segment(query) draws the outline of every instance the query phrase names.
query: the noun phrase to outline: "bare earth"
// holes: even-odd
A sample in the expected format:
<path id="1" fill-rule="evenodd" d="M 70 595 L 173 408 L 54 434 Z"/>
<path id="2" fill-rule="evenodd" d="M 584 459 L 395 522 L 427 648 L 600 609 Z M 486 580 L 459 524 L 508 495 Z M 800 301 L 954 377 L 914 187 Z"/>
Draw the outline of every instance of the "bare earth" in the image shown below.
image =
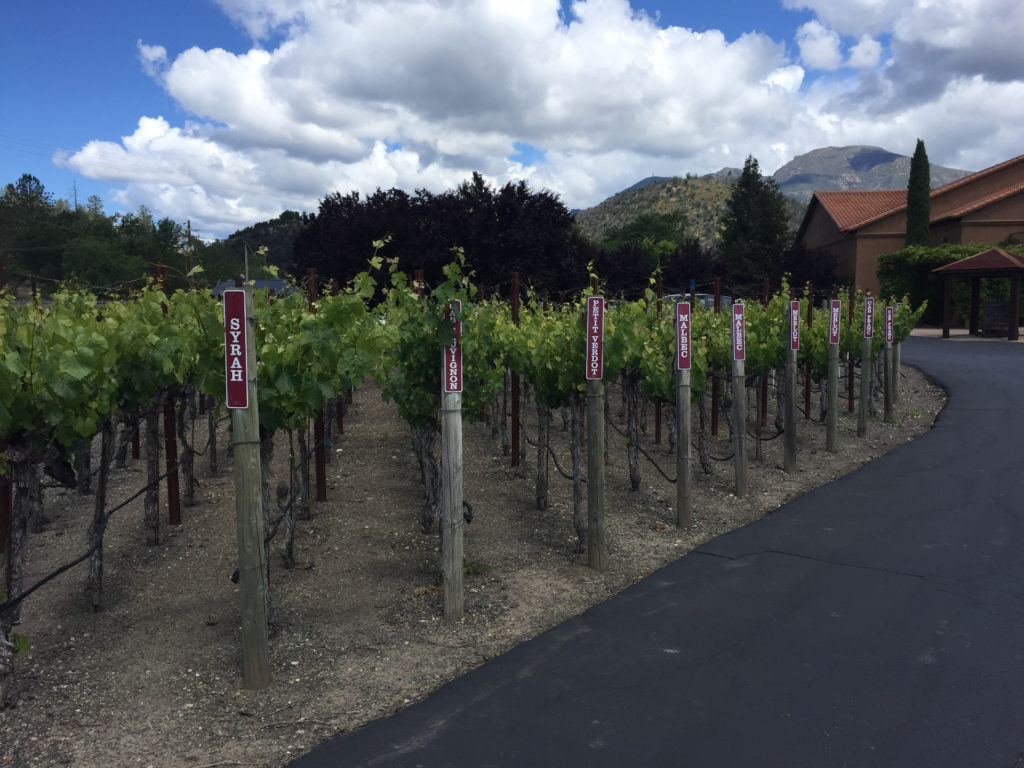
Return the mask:
<path id="1" fill-rule="evenodd" d="M 328 501 L 317 506 L 312 521 L 299 523 L 296 541 L 298 568 L 285 571 L 275 548 L 271 564 L 271 595 L 279 610 L 280 628 L 271 642 L 273 682 L 259 693 L 242 690 L 238 590 L 230 580 L 236 561 L 233 481 L 229 467 L 210 477 L 204 458 L 198 459 L 199 501 L 155 548 L 144 544 L 141 499 L 112 518 L 105 545 L 105 609 L 93 614 L 83 592 L 84 566 L 70 571 L 25 600 L 18 632 L 29 637 L 31 652 L 19 658 L 11 700 L 0 712 L 0 766 L 187 766 L 282 766 L 326 738 L 402 709 L 439 686 L 612 595 L 717 535 L 757 519 L 795 496 L 846 473 L 930 428 L 946 397 L 914 370 L 904 369 L 895 425 L 871 418 L 867 439 L 856 439 L 856 418 L 842 404 L 839 453 L 826 454 L 823 423 L 800 421 L 798 472 L 782 472 L 782 439 L 765 442 L 760 460 L 750 439 L 750 492 L 744 499 L 733 496 L 733 464 L 717 461 L 710 476 L 701 473 L 695 459 L 695 525 L 685 532 L 675 528 L 675 488 L 642 459 L 643 486 L 630 493 L 623 437 L 614 429 L 607 430 L 610 445 L 606 495 L 610 568 L 597 574 L 574 551 L 571 486 L 551 465 L 551 505 L 545 513 L 535 510 L 536 451 L 529 446 L 525 477 L 519 477 L 488 424 L 465 424 L 465 495 L 476 515 L 466 532 L 466 619 L 454 625 L 442 621 L 436 535 L 422 534 L 418 520 L 423 497 L 407 428 L 373 388 L 357 391 L 328 466 Z M 84 551 L 93 498 L 53 487 L 46 492 L 47 530 L 30 540 L 27 585 Z M 143 486 L 143 462 L 131 460 L 112 480 L 111 505 Z M 675 474 L 667 437 L 653 446 L 653 407 L 648 407 L 646 449 L 671 477 Z M 568 437 L 556 413 L 551 435 L 562 467 L 569 467 Z M 275 477 L 286 478 L 287 435 L 277 441 Z M 721 457 L 730 451 L 725 421 L 711 452 Z M 611 415 L 620 429 L 618 391 L 611 389 Z M 535 412 L 529 408 L 527 434 L 535 437 Z M 221 466 L 229 464 L 221 441 Z"/>

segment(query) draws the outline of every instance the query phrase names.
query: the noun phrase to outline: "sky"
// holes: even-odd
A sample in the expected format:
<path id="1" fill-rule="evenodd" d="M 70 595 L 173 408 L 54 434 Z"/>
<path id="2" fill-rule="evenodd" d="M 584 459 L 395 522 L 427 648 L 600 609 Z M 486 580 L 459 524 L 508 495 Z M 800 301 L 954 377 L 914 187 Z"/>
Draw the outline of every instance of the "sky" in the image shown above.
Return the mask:
<path id="1" fill-rule="evenodd" d="M 31 173 L 55 196 L 83 206 L 92 194 L 101 198 L 107 215 L 146 207 L 156 216 L 186 223 L 201 237 L 218 238 L 287 210 L 314 212 L 326 194 L 393 188 L 444 192 L 478 171 L 496 187 L 517 179 L 556 193 L 569 208 L 588 208 L 645 177 L 709 173 L 754 157 L 768 174 L 799 154 L 824 146 L 872 145 L 910 156 L 920 137 L 932 162 L 973 172 L 1024 153 L 1024 4 L 1018 0 L 319 0 L 178 0 L 167 2 L 53 0 L 35 3 L 6 0 L 0 24 L 0 185 Z"/>

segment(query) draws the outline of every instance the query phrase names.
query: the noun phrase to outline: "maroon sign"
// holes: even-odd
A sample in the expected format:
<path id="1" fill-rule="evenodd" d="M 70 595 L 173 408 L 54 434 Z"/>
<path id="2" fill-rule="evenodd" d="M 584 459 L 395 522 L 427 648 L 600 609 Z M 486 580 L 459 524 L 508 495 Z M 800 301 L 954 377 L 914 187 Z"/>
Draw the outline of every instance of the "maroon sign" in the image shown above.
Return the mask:
<path id="1" fill-rule="evenodd" d="M 732 325 L 733 361 L 745 361 L 745 306 L 741 303 L 734 303 L 732 306 Z"/>
<path id="2" fill-rule="evenodd" d="M 885 309 L 885 342 L 891 344 L 894 340 L 894 318 L 895 308 L 891 306 L 887 306 Z"/>
<path id="3" fill-rule="evenodd" d="M 799 351 L 800 335 L 799 331 L 800 323 L 800 301 L 790 301 L 790 351 Z"/>
<path id="4" fill-rule="evenodd" d="M 224 292 L 225 361 L 226 381 L 226 408 L 244 409 L 248 407 L 247 328 L 245 290 L 232 289 Z"/>
<path id="5" fill-rule="evenodd" d="M 841 314 L 841 300 L 833 299 L 830 304 L 830 308 L 829 343 L 837 346 L 840 342 Z"/>
<path id="6" fill-rule="evenodd" d="M 586 380 L 601 380 L 603 376 L 603 351 L 604 329 L 604 298 L 594 296 L 587 299 L 586 333 L 587 339 L 587 355 Z"/>
<path id="7" fill-rule="evenodd" d="M 455 300 L 454 305 L 450 304 L 446 307 L 445 316 L 446 320 L 451 323 L 454 329 L 454 336 L 451 342 L 443 348 L 443 392 L 448 393 L 461 393 L 463 389 L 463 367 L 461 343 L 461 321 L 457 319 L 457 312 L 461 310 L 461 301 Z"/>
<path id="8" fill-rule="evenodd" d="M 691 317 L 690 306 L 688 302 L 677 302 L 676 307 L 677 357 L 676 369 L 682 371 L 687 371 L 691 369 Z"/>
<path id="9" fill-rule="evenodd" d="M 864 338 L 869 339 L 873 337 L 874 319 L 874 303 L 875 301 L 873 297 L 866 297 L 864 305 Z"/>

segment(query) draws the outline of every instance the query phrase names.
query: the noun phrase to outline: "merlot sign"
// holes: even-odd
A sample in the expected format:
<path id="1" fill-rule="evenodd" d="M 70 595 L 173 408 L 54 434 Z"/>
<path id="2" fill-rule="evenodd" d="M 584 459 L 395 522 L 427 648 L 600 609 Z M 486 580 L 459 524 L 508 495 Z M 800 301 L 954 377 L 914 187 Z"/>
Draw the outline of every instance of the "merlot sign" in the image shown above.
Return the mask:
<path id="1" fill-rule="evenodd" d="M 800 302 L 795 300 L 790 302 L 790 351 L 799 351 L 800 335 L 799 331 L 800 323 Z"/>
<path id="2" fill-rule="evenodd" d="M 461 343 L 461 321 L 457 319 L 457 313 L 461 311 L 461 301 L 457 300 L 446 306 L 445 317 L 446 321 L 452 324 L 454 332 L 452 342 L 443 348 L 443 375 L 444 383 L 443 392 L 448 393 L 461 393 L 463 389 L 463 367 Z"/>
<path id="3" fill-rule="evenodd" d="M 830 331 L 829 342 L 832 345 L 838 345 L 840 341 L 841 315 L 841 301 L 837 299 L 832 299 L 830 305 L 830 316 L 829 327 Z"/>
<path id="4" fill-rule="evenodd" d="M 604 309 L 604 297 L 591 296 L 587 300 L 586 331 L 587 347 L 586 380 L 601 380 L 603 376 Z"/>
<path id="5" fill-rule="evenodd" d="M 224 292 L 225 361 L 226 381 L 226 407 L 230 409 L 244 409 L 248 407 L 247 326 L 245 290 L 232 289 Z"/>

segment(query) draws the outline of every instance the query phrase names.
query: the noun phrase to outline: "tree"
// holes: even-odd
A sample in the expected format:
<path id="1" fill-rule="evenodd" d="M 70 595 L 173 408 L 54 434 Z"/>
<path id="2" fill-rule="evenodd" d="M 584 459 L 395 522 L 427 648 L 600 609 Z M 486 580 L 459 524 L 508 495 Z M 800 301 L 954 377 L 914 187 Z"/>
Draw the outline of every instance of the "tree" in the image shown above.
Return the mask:
<path id="1" fill-rule="evenodd" d="M 930 246 L 930 167 L 923 140 L 918 138 L 914 154 L 912 158 L 907 190 L 906 229 L 905 245 L 915 245 Z"/>
<path id="2" fill-rule="evenodd" d="M 781 256 L 788 246 L 791 238 L 786 209 L 786 200 L 773 179 L 761 176 L 757 159 L 748 155 L 741 175 L 728 200 L 723 221 L 721 252 L 734 295 L 751 295 L 760 292 L 764 277 L 769 277 L 776 286 L 782 275 Z"/>

